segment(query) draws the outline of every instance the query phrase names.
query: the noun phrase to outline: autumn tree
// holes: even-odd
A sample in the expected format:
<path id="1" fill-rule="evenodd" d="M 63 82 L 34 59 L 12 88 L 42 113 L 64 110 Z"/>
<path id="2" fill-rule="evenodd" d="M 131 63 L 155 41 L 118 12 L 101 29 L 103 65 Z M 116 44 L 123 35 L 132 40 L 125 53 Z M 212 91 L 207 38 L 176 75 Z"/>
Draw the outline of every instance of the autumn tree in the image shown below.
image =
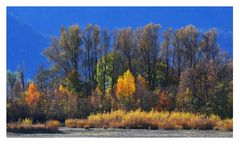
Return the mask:
<path id="1" fill-rule="evenodd" d="M 190 89 L 188 88 L 185 89 L 187 90 L 180 92 L 178 92 L 176 100 L 176 105 L 178 109 L 178 110 L 183 111 L 188 111 L 188 112 L 192 111 L 192 93 Z"/>
<path id="2" fill-rule="evenodd" d="M 93 51 L 92 58 L 93 56 L 92 61 L 92 82 L 93 80 L 92 86 L 93 88 L 96 87 L 96 75 L 97 63 L 99 56 L 99 51 L 100 47 L 99 49 L 100 39 L 100 30 L 99 26 L 95 25 L 93 29 Z"/>
<path id="3" fill-rule="evenodd" d="M 53 63 L 52 69 L 56 70 L 57 74 L 59 71 L 63 73 L 56 77 L 60 78 L 64 81 L 67 88 L 76 95 L 76 103 L 79 103 L 79 97 L 81 96 L 80 91 L 82 90 L 81 87 L 81 82 L 79 73 L 80 65 L 81 65 L 80 60 L 81 49 L 80 48 L 83 42 L 83 34 L 79 26 L 77 25 L 73 25 L 68 28 L 69 29 L 62 28 L 61 30 L 61 34 L 59 38 L 54 38 L 51 44 L 48 48 L 44 50 L 43 54 Z M 52 91 L 53 93 L 58 85 L 54 85 Z"/>
<path id="4" fill-rule="evenodd" d="M 92 89 L 95 87 L 96 83 L 96 67 L 99 55 L 99 51 L 100 47 L 99 48 L 100 40 L 100 30 L 99 26 L 90 24 L 89 24 L 85 27 L 85 31 L 83 35 L 84 45 L 85 47 L 83 51 L 84 51 L 84 57 L 83 62 L 85 69 L 85 73 L 86 81 L 89 82 L 90 86 L 90 89 Z"/>
<path id="5" fill-rule="evenodd" d="M 211 94 L 212 94 L 211 101 L 210 99 L 212 106 L 210 108 L 210 112 L 218 115 L 224 118 L 229 117 L 227 116 L 232 115 L 227 111 L 228 109 L 228 100 L 229 102 L 228 95 L 228 85 L 221 83 L 217 83 L 217 84 L 213 90 Z"/>
<path id="6" fill-rule="evenodd" d="M 40 95 L 40 93 L 38 91 L 37 86 L 34 82 L 30 82 L 28 87 L 26 100 L 29 105 L 31 106 L 37 103 L 39 99 Z"/>
<path id="7" fill-rule="evenodd" d="M 208 60 L 214 60 L 214 61 L 218 58 L 219 54 L 219 47 L 217 43 L 217 39 L 218 33 L 216 29 L 214 28 L 211 29 L 207 31 L 208 32 L 203 33 L 203 37 L 201 41 L 200 45 L 202 48 L 202 50 L 206 59 L 206 60 L 210 61 Z"/>
<path id="8" fill-rule="evenodd" d="M 233 71 L 232 62 L 227 59 L 229 58 L 225 58 L 224 63 L 223 61 L 221 62 L 220 63 L 217 70 L 218 71 L 217 76 L 216 84 L 214 86 L 209 92 L 210 93 L 209 104 L 212 106 L 210 107 L 209 108 L 211 113 L 214 113 L 219 115 L 224 118 L 227 117 L 231 117 L 233 113 L 232 114 L 232 109 L 233 85 L 232 86 Z"/>
<path id="9" fill-rule="evenodd" d="M 90 100 L 92 106 L 93 112 L 97 112 L 98 110 L 102 108 L 103 98 L 104 97 L 103 93 L 99 87 L 97 86 L 93 93 L 92 94 Z"/>
<path id="10" fill-rule="evenodd" d="M 82 44 L 82 33 L 78 25 L 72 25 L 67 30 L 64 28 L 61 29 L 61 33 L 60 38 L 53 38 L 52 41 L 51 45 L 46 49 L 45 49 L 43 53 L 51 62 L 62 70 L 65 74 L 66 75 L 72 71 L 74 70 L 74 71 L 78 72 L 79 66 L 80 65 L 79 63 L 80 47 Z"/>
<path id="11" fill-rule="evenodd" d="M 189 69 L 185 70 L 185 71 L 181 73 L 180 82 L 178 88 L 178 92 L 176 98 L 176 105 L 178 109 L 178 110 L 185 111 L 192 111 L 192 103 L 193 97 L 192 92 L 190 86 L 191 88 L 191 83 L 192 75 L 190 75 L 194 72 L 190 69 Z"/>
<path id="12" fill-rule="evenodd" d="M 144 77 L 139 74 L 137 78 L 136 79 L 136 89 L 133 99 L 134 97 L 134 104 L 137 105 L 135 104 L 139 105 L 138 108 L 140 108 L 145 111 L 149 111 L 152 110 L 155 105 L 156 105 L 157 99 L 156 95 L 153 94 L 149 89 L 148 83 L 145 79 Z"/>
<path id="13" fill-rule="evenodd" d="M 117 81 L 116 88 L 116 95 L 118 98 L 120 102 L 124 107 L 126 110 L 130 110 L 129 109 L 128 107 L 131 102 L 131 99 L 136 90 L 135 79 L 131 72 L 129 71 L 131 70 L 127 70 L 121 77 L 120 75 Z"/>
<path id="14" fill-rule="evenodd" d="M 50 106 L 52 103 L 53 98 L 57 95 L 56 90 L 56 88 L 58 84 L 60 81 L 60 75 L 58 69 L 57 71 L 53 69 L 53 67 L 50 69 L 45 68 L 43 65 L 40 65 L 34 80 L 38 87 L 38 90 L 41 94 L 41 96 L 39 100 L 39 105 L 41 106 L 39 109 L 39 111 L 44 111 L 46 118 L 44 119 L 48 119 L 51 118 L 50 113 L 51 113 L 50 108 Z"/>
<path id="15" fill-rule="evenodd" d="M 170 68 L 171 52 L 172 48 L 171 50 L 172 36 L 172 29 L 171 28 L 167 29 L 163 34 L 163 37 L 164 39 L 161 45 L 162 55 L 161 53 L 163 61 L 165 65 L 164 72 L 164 78 L 165 76 L 164 83 L 164 87 L 168 86 L 170 82 Z"/>
<path id="16" fill-rule="evenodd" d="M 88 24 L 85 29 L 85 31 L 83 35 L 85 49 L 84 47 L 84 55 L 83 64 L 85 68 L 84 77 L 85 75 L 85 81 L 89 83 L 91 91 L 92 90 L 96 87 L 96 76 L 97 62 L 100 56 L 100 46 L 101 38 L 100 36 L 101 32 L 99 26 L 90 24 Z"/>
<path id="17" fill-rule="evenodd" d="M 159 111 L 169 111 L 171 107 L 171 100 L 170 100 L 168 91 L 159 89 L 157 90 L 155 90 L 154 93 L 157 97 L 157 101 L 158 100 L 155 108 Z"/>
<path id="18" fill-rule="evenodd" d="M 68 66 L 70 67 L 71 71 L 74 71 L 78 73 L 79 65 L 80 45 L 81 47 L 82 43 L 82 37 L 81 31 L 78 25 L 71 25 L 68 30 L 66 30 L 63 28 L 62 27 L 60 39 L 60 44 L 61 46 L 64 50 L 65 55 L 68 61 Z"/>
<path id="19" fill-rule="evenodd" d="M 202 61 L 198 62 L 200 63 L 197 68 L 200 73 L 201 71 L 201 76 L 199 76 L 199 79 L 201 79 L 202 83 L 200 83 L 199 90 L 200 88 L 202 93 L 203 91 L 204 98 L 203 96 L 204 103 L 205 101 L 204 105 L 209 108 L 210 106 L 209 100 L 210 98 L 210 93 L 217 83 L 217 75 L 219 68 L 218 67 L 220 53 L 219 51 L 219 47 L 217 43 L 217 34 L 218 36 L 216 29 L 213 28 L 208 31 L 204 33 L 203 32 L 202 40 L 200 40 L 200 46 L 202 50 L 203 56 Z"/>
<path id="20" fill-rule="evenodd" d="M 136 102 L 135 100 L 135 102 L 141 109 L 146 110 L 149 104 L 147 103 L 150 102 L 146 100 L 149 95 L 148 92 L 148 85 L 145 79 L 140 74 L 137 76 L 136 83 L 136 91 L 134 95 L 135 95 Z"/>
<path id="21" fill-rule="evenodd" d="M 93 33 L 93 26 L 90 24 L 88 24 L 85 28 L 85 32 L 83 36 L 85 37 L 83 37 L 84 39 L 84 44 L 85 48 L 84 50 L 85 54 L 84 59 L 84 65 L 86 73 L 85 76 L 86 74 L 86 79 L 87 81 L 91 81 L 91 77 L 92 67 L 91 61 L 92 57 L 91 57 L 93 41 L 92 39 Z"/>
<path id="22" fill-rule="evenodd" d="M 183 45 L 181 40 L 182 34 L 181 30 L 175 30 L 177 31 L 173 32 L 173 60 L 172 67 L 173 71 L 175 71 L 178 82 L 180 79 L 181 72 L 183 71 L 186 66 L 184 64 L 183 49 Z"/>

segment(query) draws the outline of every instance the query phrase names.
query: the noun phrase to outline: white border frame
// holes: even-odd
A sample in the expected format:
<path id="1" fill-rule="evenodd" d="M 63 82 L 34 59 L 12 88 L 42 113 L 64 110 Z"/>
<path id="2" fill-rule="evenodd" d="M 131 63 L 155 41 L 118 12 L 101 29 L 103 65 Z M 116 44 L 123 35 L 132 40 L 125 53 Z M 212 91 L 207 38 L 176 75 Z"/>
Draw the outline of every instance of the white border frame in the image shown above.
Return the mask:
<path id="1" fill-rule="evenodd" d="M 13 144 L 25 143 L 23 144 L 42 143 L 60 144 L 67 143 L 79 143 L 94 144 L 92 143 L 105 144 L 112 143 L 119 144 L 132 143 L 154 143 L 158 142 L 163 143 L 176 143 L 180 144 L 197 143 L 226 144 L 240 143 L 240 101 L 240 88 L 238 88 L 240 84 L 240 29 L 240 25 L 239 21 L 240 17 L 240 0 L 81 0 L 83 1 L 77 0 L 0 0 L 0 85 L 0 125 L 0 135 L 1 141 L 0 143 L 4 144 L 15 143 Z M 233 49 L 234 85 L 233 84 L 234 90 L 234 129 L 233 138 L 38 138 L 36 141 L 36 138 L 7 138 L 6 135 L 6 8 L 9 6 L 233 6 Z"/>

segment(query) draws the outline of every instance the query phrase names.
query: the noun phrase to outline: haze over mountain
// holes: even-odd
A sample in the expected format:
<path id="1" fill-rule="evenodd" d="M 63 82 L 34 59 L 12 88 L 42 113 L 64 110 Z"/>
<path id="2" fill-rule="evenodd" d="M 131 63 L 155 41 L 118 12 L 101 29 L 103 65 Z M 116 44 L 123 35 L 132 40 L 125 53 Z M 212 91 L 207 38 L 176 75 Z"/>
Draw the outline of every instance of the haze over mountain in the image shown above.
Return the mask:
<path id="1" fill-rule="evenodd" d="M 59 31 L 61 26 L 69 26 L 73 24 L 79 24 L 82 29 L 89 23 L 99 25 L 101 29 L 107 28 L 112 31 L 117 28 L 127 27 L 130 26 L 134 29 L 139 26 L 143 26 L 150 22 L 162 24 L 162 32 L 168 28 L 178 29 L 189 24 L 193 24 L 201 31 L 205 31 L 213 27 L 217 28 L 219 33 L 218 42 L 221 48 L 229 52 L 232 58 L 232 50 L 233 46 L 232 37 L 232 7 L 210 8 L 211 7 L 205 8 L 204 7 L 198 8 L 188 8 L 184 7 L 180 8 L 174 7 L 169 8 L 163 7 L 158 8 L 156 7 L 151 8 L 141 7 L 128 8 L 116 7 L 108 8 L 100 7 L 96 8 L 92 7 L 87 8 L 81 7 L 73 7 L 69 8 L 63 7 L 58 8 L 56 7 L 9 7 L 7 10 L 7 69 L 14 72 L 18 66 L 23 64 L 27 79 L 33 79 L 39 65 L 42 64 L 46 66 L 50 64 L 45 57 L 41 55 L 42 50 L 49 46 L 50 40 L 50 36 L 59 36 Z"/>

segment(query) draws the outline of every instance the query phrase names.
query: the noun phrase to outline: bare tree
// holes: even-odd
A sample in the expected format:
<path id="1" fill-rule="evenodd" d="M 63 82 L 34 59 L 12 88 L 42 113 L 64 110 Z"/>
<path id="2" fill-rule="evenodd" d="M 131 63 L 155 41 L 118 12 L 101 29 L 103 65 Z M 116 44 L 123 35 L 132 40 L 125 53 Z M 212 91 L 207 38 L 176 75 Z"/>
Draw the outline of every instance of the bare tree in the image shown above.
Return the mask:
<path id="1" fill-rule="evenodd" d="M 114 34 L 116 34 L 116 38 L 115 43 L 116 47 L 115 47 L 118 52 L 120 52 L 121 55 L 126 59 L 127 63 L 127 69 L 128 69 L 132 72 L 133 69 L 132 62 L 135 49 L 136 45 L 135 47 L 134 34 L 134 33 L 130 27 L 126 28 L 124 28 L 119 30 Z"/>
<path id="2" fill-rule="evenodd" d="M 137 34 L 138 34 L 137 39 L 137 44 L 138 50 L 140 55 L 139 55 L 142 66 L 145 67 L 145 68 L 147 72 L 147 79 L 150 85 L 150 88 L 154 90 L 155 88 L 157 71 L 156 69 L 157 65 L 157 61 L 159 57 L 160 43 L 159 37 L 160 39 L 160 32 L 159 34 L 160 29 L 160 25 L 158 24 L 148 23 L 143 29 L 141 28 L 138 29 Z"/>

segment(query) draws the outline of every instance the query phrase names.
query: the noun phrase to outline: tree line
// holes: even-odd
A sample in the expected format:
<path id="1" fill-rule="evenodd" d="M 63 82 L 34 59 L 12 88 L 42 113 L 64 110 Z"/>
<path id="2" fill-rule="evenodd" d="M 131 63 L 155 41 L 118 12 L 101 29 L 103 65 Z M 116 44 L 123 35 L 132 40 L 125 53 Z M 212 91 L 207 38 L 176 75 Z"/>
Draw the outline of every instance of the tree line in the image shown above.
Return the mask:
<path id="1" fill-rule="evenodd" d="M 7 76 L 7 121 L 15 121 L 27 117 L 31 117 L 35 121 L 44 121 L 48 119 L 55 119 L 64 120 L 68 118 L 86 118 L 90 113 L 103 112 L 109 112 L 113 110 L 122 109 L 127 111 L 139 109 L 146 111 L 154 109 L 160 111 L 184 111 L 197 113 L 212 114 L 217 114 L 223 118 L 232 117 L 233 93 L 233 72 L 232 59 L 226 52 L 222 51 L 218 42 L 218 34 L 217 29 L 213 28 L 205 32 L 201 32 L 194 25 L 188 25 L 179 29 L 173 30 L 171 27 L 163 32 L 160 24 L 149 23 L 143 27 L 139 27 L 135 29 L 129 27 L 117 29 L 111 32 L 107 29 L 102 29 L 97 25 L 88 24 L 84 29 L 77 25 L 73 25 L 67 28 L 61 27 L 59 36 L 51 38 L 51 43 L 48 48 L 44 49 L 42 53 L 51 63 L 51 67 L 47 68 L 41 65 L 38 69 L 35 78 L 29 82 L 25 82 L 23 69 L 19 69 L 15 72 L 8 71 Z"/>

